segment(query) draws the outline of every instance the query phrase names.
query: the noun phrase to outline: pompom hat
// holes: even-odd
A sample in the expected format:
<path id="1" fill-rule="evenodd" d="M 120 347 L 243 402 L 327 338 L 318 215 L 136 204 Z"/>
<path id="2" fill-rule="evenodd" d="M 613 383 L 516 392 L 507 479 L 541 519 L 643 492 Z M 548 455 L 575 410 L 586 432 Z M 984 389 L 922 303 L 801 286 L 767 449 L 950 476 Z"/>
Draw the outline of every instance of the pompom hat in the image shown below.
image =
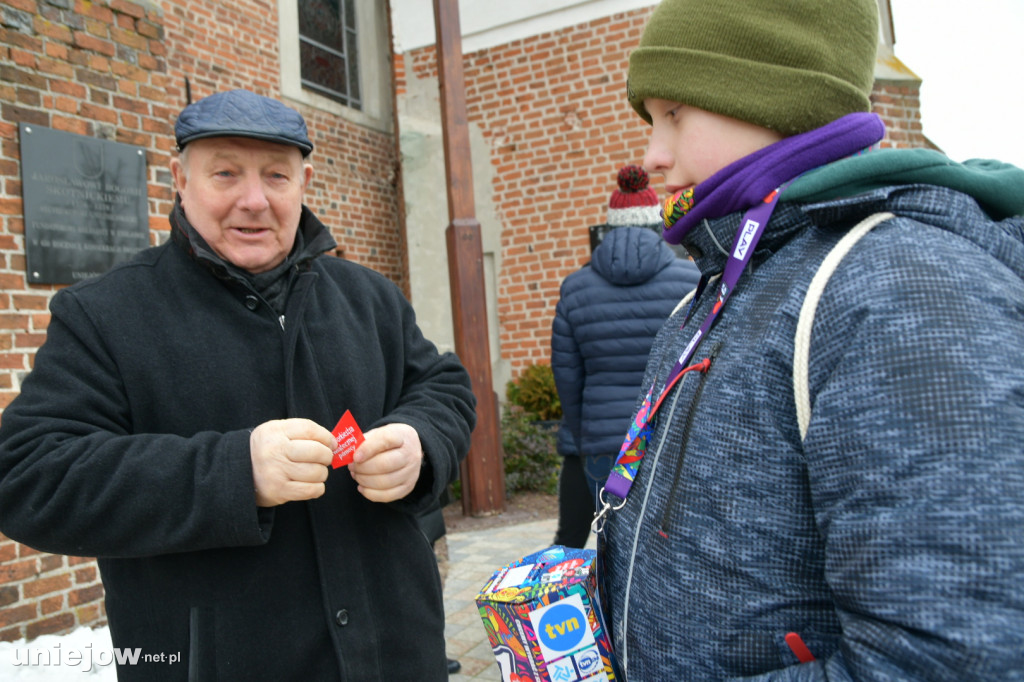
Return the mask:
<path id="1" fill-rule="evenodd" d="M 650 187 L 648 173 L 639 165 L 626 165 L 619 170 L 617 180 L 618 188 L 611 193 L 607 214 L 607 224 L 614 227 L 631 225 L 636 226 L 648 226 L 661 224 L 661 207 L 657 193 Z"/>
<path id="2" fill-rule="evenodd" d="M 744 121 L 790 136 L 818 128 L 849 113 L 869 111 L 878 43 L 879 9 L 875 0 L 663 0 L 655 9 L 629 62 L 627 93 L 631 105 L 649 124 L 652 120 L 643 103 L 648 98 L 668 100 Z"/>

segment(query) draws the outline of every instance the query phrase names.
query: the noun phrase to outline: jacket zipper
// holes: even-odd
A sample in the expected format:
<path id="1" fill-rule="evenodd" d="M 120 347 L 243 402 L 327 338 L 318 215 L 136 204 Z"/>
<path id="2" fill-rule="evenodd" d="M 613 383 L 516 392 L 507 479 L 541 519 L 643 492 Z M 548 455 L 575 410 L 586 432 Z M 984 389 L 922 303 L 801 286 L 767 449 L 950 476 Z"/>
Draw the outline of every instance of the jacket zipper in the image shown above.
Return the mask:
<path id="1" fill-rule="evenodd" d="M 668 538 L 668 529 L 672 510 L 674 508 L 681 481 L 686 449 L 693 425 L 696 409 L 700 402 L 701 396 L 712 364 L 717 357 L 723 343 L 719 341 L 713 346 L 709 357 L 704 360 L 704 367 L 700 369 L 701 377 L 688 413 L 680 446 L 680 455 L 677 462 L 670 495 L 663 511 L 658 534 L 664 538 Z"/>
<path id="2" fill-rule="evenodd" d="M 637 518 L 637 529 L 633 536 L 633 541 L 629 556 L 622 610 L 622 632 L 628 632 L 630 608 L 631 590 L 636 563 L 637 549 L 641 535 L 640 528 L 647 509 L 652 488 L 649 484 L 644 492 Z M 680 451 L 685 452 L 686 441 L 689 437 L 692 415 L 699 401 L 710 366 L 720 350 L 722 342 L 717 342 L 712 348 L 711 354 L 705 360 L 706 368 L 701 370 L 702 376 L 700 385 L 690 406 L 690 411 L 684 433 L 684 438 Z M 650 458 L 648 476 L 653 481 L 666 439 L 663 437 L 658 443 L 653 453 L 648 453 L 645 458 Z M 624 639 L 620 658 L 623 671 L 628 670 L 629 653 L 627 640 Z M 675 414 L 681 391 L 676 391 L 672 396 L 667 415 Z M 676 477 L 681 476 L 681 461 L 677 468 Z"/>

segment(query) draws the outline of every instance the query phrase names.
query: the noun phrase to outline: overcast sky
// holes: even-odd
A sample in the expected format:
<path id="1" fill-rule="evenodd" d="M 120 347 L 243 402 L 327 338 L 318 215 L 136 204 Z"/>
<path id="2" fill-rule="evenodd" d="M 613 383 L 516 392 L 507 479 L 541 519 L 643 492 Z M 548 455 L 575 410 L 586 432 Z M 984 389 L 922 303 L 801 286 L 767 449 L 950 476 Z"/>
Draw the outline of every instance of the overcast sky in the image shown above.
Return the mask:
<path id="1" fill-rule="evenodd" d="M 895 55 L 922 79 L 921 94 L 922 121 L 925 135 L 956 161 L 972 158 L 995 158 L 1024 168 L 1024 88 L 1020 74 L 1024 66 L 1024 0 L 891 0 L 895 34 Z"/>

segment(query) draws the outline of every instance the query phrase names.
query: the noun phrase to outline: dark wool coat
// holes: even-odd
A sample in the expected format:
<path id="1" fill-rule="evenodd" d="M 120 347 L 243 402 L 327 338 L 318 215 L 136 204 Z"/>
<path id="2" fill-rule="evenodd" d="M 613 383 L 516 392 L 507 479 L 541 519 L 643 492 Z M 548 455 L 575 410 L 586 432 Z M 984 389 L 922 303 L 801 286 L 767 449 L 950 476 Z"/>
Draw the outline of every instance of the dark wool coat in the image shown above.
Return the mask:
<path id="1" fill-rule="evenodd" d="M 296 267 L 283 319 L 245 282 L 218 277 L 174 241 L 146 251 L 101 277 L 62 290 L 53 297 L 47 338 L 19 395 L 4 412 L 0 434 L 0 529 L 12 538 L 48 552 L 99 557 L 114 647 L 141 648 L 142 655 L 181 654 L 181 663 L 121 667 L 120 680 L 447 680 L 442 595 L 434 556 L 414 517 L 455 477 L 475 419 L 468 375 L 453 354 L 440 354 L 416 327 L 412 308 L 397 287 L 380 274 L 338 258 L 322 256 Z M 303 416 L 331 429 L 347 408 L 364 431 L 395 421 L 414 426 L 422 442 L 426 462 L 417 488 L 407 498 L 389 505 L 370 502 L 360 495 L 346 468 L 331 471 L 323 498 L 261 510 L 255 505 L 249 443 L 250 430 L 268 420 Z M 301 233 L 315 237 L 325 228 L 306 210 Z"/>
<path id="2" fill-rule="evenodd" d="M 681 299 L 697 285 L 700 274 L 695 264 L 687 259 L 678 257 L 656 232 L 644 227 L 619 227 L 610 231 L 593 253 L 591 263 L 566 277 L 562 284 L 552 327 L 551 364 L 563 412 L 563 421 L 558 433 L 559 452 L 563 455 L 615 455 L 619 450 L 637 395 L 651 345 L 657 332 Z"/>
<path id="3" fill-rule="evenodd" d="M 686 374 L 662 405 L 633 487 L 599 536 L 603 603 L 625 679 L 634 682 L 677 680 L 858 680 L 943 681 L 1024 679 L 1024 248 L 1024 218 L 992 221 L 969 195 L 943 187 L 907 184 L 822 203 L 806 204 L 783 196 L 746 272 L 692 361 L 711 358 L 710 370 Z M 807 287 L 828 250 L 852 225 L 881 210 L 896 214 L 859 241 L 834 272 L 817 307 L 811 340 L 809 379 L 812 413 L 805 441 L 799 435 L 793 392 L 794 330 Z M 643 389 L 664 379 L 715 301 L 716 287 L 708 286 L 684 329 L 682 311 L 665 324 L 653 347 Z M 737 213 L 705 223 L 683 241 L 706 276 L 721 272 L 725 259 L 716 244 L 730 244 L 743 214 Z M 801 665 L 785 639 L 791 631 L 801 636 L 816 661 Z M 874 164 L 872 175 L 886 177 L 877 166 L 899 158 L 873 152 L 850 163 Z M 1023 196 L 1020 180 L 1008 198 Z"/>

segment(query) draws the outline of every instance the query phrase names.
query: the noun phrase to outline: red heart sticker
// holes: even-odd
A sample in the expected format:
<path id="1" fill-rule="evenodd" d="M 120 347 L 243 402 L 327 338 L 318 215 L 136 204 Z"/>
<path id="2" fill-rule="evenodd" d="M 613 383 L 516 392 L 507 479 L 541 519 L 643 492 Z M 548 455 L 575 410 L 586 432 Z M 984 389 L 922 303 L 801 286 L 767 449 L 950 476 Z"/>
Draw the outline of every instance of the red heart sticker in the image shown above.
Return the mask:
<path id="1" fill-rule="evenodd" d="M 363 432 L 347 409 L 332 432 L 336 442 L 336 446 L 333 452 L 332 468 L 338 468 L 350 464 L 353 460 L 355 450 L 364 440 Z"/>

